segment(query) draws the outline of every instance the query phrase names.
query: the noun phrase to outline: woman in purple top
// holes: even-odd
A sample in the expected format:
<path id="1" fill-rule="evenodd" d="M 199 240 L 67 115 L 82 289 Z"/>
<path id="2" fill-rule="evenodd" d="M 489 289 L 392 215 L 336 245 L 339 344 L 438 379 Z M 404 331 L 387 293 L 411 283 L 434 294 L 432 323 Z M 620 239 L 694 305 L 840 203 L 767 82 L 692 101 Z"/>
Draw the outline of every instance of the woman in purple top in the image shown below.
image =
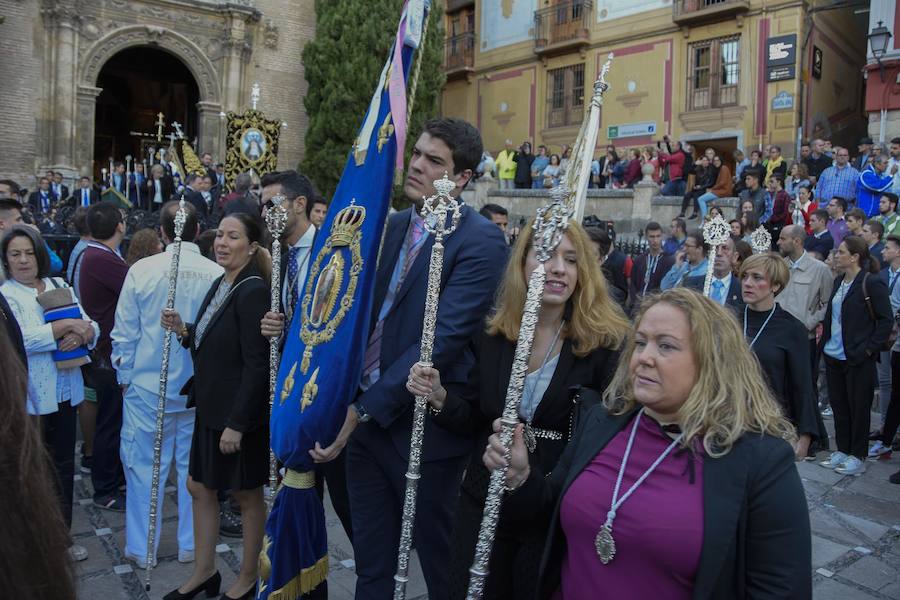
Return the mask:
<path id="1" fill-rule="evenodd" d="M 511 517 L 526 520 L 550 510 L 553 518 L 541 569 L 539 597 L 569 600 L 608 598 L 720 599 L 773 597 L 811 598 L 811 540 L 806 498 L 793 462 L 794 428 L 782 415 L 735 320 L 721 306 L 688 289 L 673 289 L 645 300 L 615 376 L 604 394 L 604 404 L 588 414 L 549 477 L 529 466 L 520 428 L 516 431 L 506 478 L 509 492 L 503 511 Z M 507 464 L 498 434 L 491 437 L 483 461 L 492 470 Z"/>

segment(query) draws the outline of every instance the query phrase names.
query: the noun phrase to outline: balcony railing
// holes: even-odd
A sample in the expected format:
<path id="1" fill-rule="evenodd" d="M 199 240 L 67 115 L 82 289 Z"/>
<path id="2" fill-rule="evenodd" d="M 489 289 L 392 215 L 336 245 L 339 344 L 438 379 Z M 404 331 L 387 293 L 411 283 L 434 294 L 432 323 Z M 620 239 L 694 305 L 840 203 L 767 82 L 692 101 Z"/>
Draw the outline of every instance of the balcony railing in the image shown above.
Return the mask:
<path id="1" fill-rule="evenodd" d="M 749 11 L 750 5 L 749 0 L 673 0 L 673 21 L 678 25 L 696 24 L 721 20 L 741 15 Z"/>
<path id="2" fill-rule="evenodd" d="M 465 32 L 465 33 L 447 38 L 445 42 L 444 61 L 444 69 L 448 77 L 461 75 L 472 71 L 474 67 L 475 43 L 475 32 Z"/>
<path id="3" fill-rule="evenodd" d="M 571 0 L 558 3 L 550 7 L 535 11 L 534 17 L 535 21 L 534 34 L 535 52 L 539 54 L 547 54 L 567 51 L 589 45 L 592 6 L 592 2 L 588 0 Z"/>

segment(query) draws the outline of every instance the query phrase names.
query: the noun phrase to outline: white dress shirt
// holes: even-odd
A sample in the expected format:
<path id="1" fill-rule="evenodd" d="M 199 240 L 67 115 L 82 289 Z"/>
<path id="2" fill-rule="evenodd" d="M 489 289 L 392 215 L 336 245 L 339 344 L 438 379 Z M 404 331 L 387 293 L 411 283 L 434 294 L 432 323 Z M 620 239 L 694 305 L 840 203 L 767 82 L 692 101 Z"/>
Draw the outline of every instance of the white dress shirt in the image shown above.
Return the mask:
<path id="1" fill-rule="evenodd" d="M 0 288 L 19 324 L 22 333 L 28 361 L 28 383 L 27 406 L 28 413 L 34 415 L 43 415 L 57 412 L 59 403 L 69 401 L 74 408 L 84 400 L 84 386 L 80 368 L 58 369 L 52 355 L 53 351 L 57 349 L 57 342 L 53 335 L 52 325 L 45 322 L 43 309 L 37 301 L 38 290 L 24 285 L 10 278 Z M 94 329 L 94 337 L 89 347 L 93 348 L 100 334 L 99 325 L 88 318 L 79 304 L 83 319 L 90 321 Z M 72 289 L 59 278 L 56 278 L 56 287 Z M 44 278 L 45 290 L 55 289 L 49 278 Z M 77 304 L 77 298 L 72 294 L 73 301 Z"/>
<path id="2" fill-rule="evenodd" d="M 160 325 L 161 312 L 166 306 L 173 246 L 169 245 L 165 252 L 141 259 L 129 269 L 119 297 L 115 315 L 115 325 L 111 333 L 112 343 L 112 361 L 117 371 L 117 379 L 121 385 L 134 385 L 148 392 L 155 401 L 158 392 L 164 331 Z M 197 245 L 191 242 L 182 242 L 175 301 L 175 309 L 186 323 L 194 321 L 202 303 L 214 280 L 225 272 L 218 264 L 202 256 Z M 193 374 L 193 365 L 189 352 L 173 339 L 169 357 L 166 412 L 184 411 L 186 398 L 178 393 Z"/>
<path id="3" fill-rule="evenodd" d="M 307 230 L 293 246 L 299 249 L 296 259 L 299 263 L 297 281 L 298 297 L 296 305 L 298 309 L 301 305 L 305 289 L 313 241 L 317 230 L 315 226 L 310 224 Z M 288 321 L 288 326 L 293 316 L 290 312 L 290 286 L 294 283 L 287 277 L 288 269 L 286 264 L 285 271 L 285 276 L 282 286 L 282 304 L 285 308 Z M 283 256 L 283 260 L 287 261 L 289 254 L 286 252 Z"/>
<path id="4" fill-rule="evenodd" d="M 161 189 L 161 179 L 153 179 L 154 189 L 154 204 L 163 204 L 163 199 Z"/>

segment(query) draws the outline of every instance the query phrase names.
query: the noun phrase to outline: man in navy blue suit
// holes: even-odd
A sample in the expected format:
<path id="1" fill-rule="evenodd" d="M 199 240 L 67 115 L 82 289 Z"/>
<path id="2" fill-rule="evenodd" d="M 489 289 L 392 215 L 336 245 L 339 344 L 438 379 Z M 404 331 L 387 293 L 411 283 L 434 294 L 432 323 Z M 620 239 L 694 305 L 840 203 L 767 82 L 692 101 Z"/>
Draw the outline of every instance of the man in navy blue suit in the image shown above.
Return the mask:
<path id="1" fill-rule="evenodd" d="M 357 579 L 356 600 L 381 600 L 392 597 L 399 541 L 414 399 L 405 387 L 411 366 L 419 360 L 430 251 L 435 239 L 424 231 L 419 213 L 424 198 L 435 194 L 434 182 L 446 173 L 458 185 L 452 194 L 457 197 L 471 178 L 483 152 L 480 134 L 471 124 L 461 120 L 441 118 L 428 121 L 411 154 L 404 192 L 414 207 L 393 214 L 388 221 L 376 281 L 371 327 L 359 395 L 348 411 L 348 418 L 334 446 L 324 450 L 323 460 L 338 452 L 349 437 L 347 467 Z M 433 359 L 444 383 L 463 385 L 475 360 L 470 345 L 492 303 L 506 260 L 505 240 L 500 229 L 466 205 L 456 231 L 446 239 Z M 472 449 L 472 439 L 442 429 L 426 418 L 414 540 L 431 600 L 440 600 L 446 596 L 450 538 L 458 491 L 465 462 Z"/>
<path id="2" fill-rule="evenodd" d="M 710 289 L 710 298 L 721 305 L 726 306 L 737 312 L 743 311 L 744 305 L 742 296 L 740 279 L 733 272 L 734 261 L 737 255 L 735 248 L 735 238 L 731 237 L 723 244 L 716 248 L 713 269 L 713 278 Z M 702 293 L 705 285 L 705 276 L 688 277 L 684 283 L 684 287 L 694 289 Z"/>

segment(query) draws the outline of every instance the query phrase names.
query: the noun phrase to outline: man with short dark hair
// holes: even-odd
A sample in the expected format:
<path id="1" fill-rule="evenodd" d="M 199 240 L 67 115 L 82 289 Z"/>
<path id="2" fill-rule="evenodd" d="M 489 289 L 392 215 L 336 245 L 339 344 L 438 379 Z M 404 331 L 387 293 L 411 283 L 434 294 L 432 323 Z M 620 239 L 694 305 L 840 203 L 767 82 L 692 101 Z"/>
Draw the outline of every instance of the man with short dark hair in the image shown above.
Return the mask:
<path id="1" fill-rule="evenodd" d="M 314 197 L 311 202 L 310 221 L 317 229 L 321 228 L 327 215 L 328 205 L 327 201 L 321 197 Z"/>
<path id="2" fill-rule="evenodd" d="M 51 188 L 58 201 L 59 200 L 67 200 L 69 197 L 69 188 L 63 182 L 63 176 L 61 172 L 54 172 L 51 182 Z"/>
<path id="3" fill-rule="evenodd" d="M 110 334 L 113 329 L 116 305 L 129 267 L 118 252 L 126 231 L 120 210 L 114 202 L 101 202 L 88 208 L 87 222 L 92 238 L 82 256 L 77 277 L 79 295 L 83 309 L 100 327 L 100 334 L 93 355 L 95 359 L 91 366 L 98 405 L 93 462 L 91 473 L 94 491 L 94 505 L 102 509 L 120 512 L 125 511 L 125 496 L 118 490 L 125 482 L 120 455 L 120 434 L 122 426 L 122 394 L 117 382 L 111 359 L 112 346 Z"/>
<path id="4" fill-rule="evenodd" d="M 167 202 L 160 211 L 160 232 L 167 251 L 139 260 L 130 268 L 122 286 L 115 311 L 115 324 L 111 332 L 113 365 L 124 394 L 122 428 L 128 434 L 122 438 L 122 453 L 130 457 L 123 468 L 127 484 L 124 555 L 146 569 L 147 538 L 159 383 L 160 351 L 167 333 L 159 324 L 160 313 L 166 306 L 175 231 L 174 220 L 178 207 L 178 202 Z M 188 469 L 195 411 L 186 407 L 186 397 L 180 392 L 194 372 L 189 350 L 173 343 L 169 358 L 161 457 L 160 485 L 164 487 L 173 460 L 177 476 L 177 545 L 179 562 L 189 562 L 194 556 L 192 501 L 187 489 Z M 200 229 L 193 205 L 185 203 L 186 217 L 182 235 L 175 302 L 175 310 L 184 315 L 196 315 L 212 283 L 223 271 L 222 267 L 203 256 L 194 241 Z M 154 543 L 154 561 L 161 531 L 157 527 Z M 162 514 L 165 494 L 160 493 L 159 510 Z"/>
<path id="5" fill-rule="evenodd" d="M 95 188 L 94 190 L 90 177 L 84 176 L 79 179 L 79 187 L 74 192 L 69 200 L 69 205 L 86 208 L 93 204 L 99 202 L 99 194 Z"/>
<path id="6" fill-rule="evenodd" d="M 864 224 L 860 235 L 866 242 L 869 247 L 870 256 L 878 260 L 880 269 L 885 269 L 885 263 L 882 254 L 884 247 L 882 240 L 884 229 L 879 221 L 872 219 Z"/>
<path id="7" fill-rule="evenodd" d="M 804 246 L 805 250 L 816 257 L 819 260 L 823 261 L 827 258 L 834 246 L 834 241 L 828 229 L 829 213 L 823 209 L 818 209 L 810 215 L 810 227 L 813 234 L 805 239 Z"/>
<path id="8" fill-rule="evenodd" d="M 124 162 L 114 162 L 114 170 L 112 176 L 112 187 L 124 196 L 127 183 L 126 172 L 126 168 Z"/>
<path id="9" fill-rule="evenodd" d="M 808 156 L 803 159 L 804 164 L 806 164 L 810 176 L 816 177 L 818 179 L 822 173 L 828 168 L 832 166 L 832 158 L 825 153 L 825 142 L 821 139 L 814 139 L 810 145 L 810 151 Z"/>
<path id="10" fill-rule="evenodd" d="M 54 205 L 58 199 L 54 194 L 50 186 L 50 179 L 43 177 L 39 180 L 38 189 L 30 194 L 28 202 L 32 212 L 36 216 L 44 214 L 49 214 Z"/>
<path id="11" fill-rule="evenodd" d="M 848 203 L 845 198 L 838 196 L 833 196 L 827 205 L 827 212 L 829 216 L 828 229 L 834 242 L 834 247 L 837 248 L 849 232 L 849 226 L 845 218 L 845 214 L 847 210 Z"/>
<path id="12" fill-rule="evenodd" d="M 632 306 L 636 306 L 640 299 L 646 295 L 660 289 L 660 284 L 662 279 L 674 263 L 674 257 L 670 254 L 666 254 L 663 249 L 663 230 L 659 222 L 649 221 L 645 228 L 645 238 L 648 244 L 648 251 L 634 259 L 629 286 L 629 302 Z"/>
<path id="13" fill-rule="evenodd" d="M 347 450 L 347 481 L 349 486 L 357 578 L 356 599 L 365 600 L 389 598 L 393 592 L 412 422 L 413 397 L 406 387 L 412 366 L 419 360 L 429 256 L 435 237 L 426 235 L 420 211 L 424 198 L 436 194 L 433 182 L 448 173 L 455 186 L 451 194 L 457 198 L 472 177 L 483 153 L 480 132 L 462 119 L 438 118 L 426 122 L 409 158 L 404 194 L 413 206 L 389 216 L 376 278 L 370 334 L 365 355 L 359 393 L 336 443 L 338 452 L 353 431 Z M 506 261 L 506 245 L 500 228 L 477 216 L 472 208 L 464 204 L 457 229 L 444 241 L 444 265 L 432 360 L 443 386 L 460 385 L 467 381 L 475 359 L 470 348 L 490 307 Z M 417 521 L 428 526 L 417 535 L 416 547 L 430 598 L 445 598 L 449 584 L 450 539 L 463 470 L 471 453 L 471 438 L 443 427 L 441 414 L 426 419 L 418 493 Z M 434 410 L 441 411 L 446 400 L 439 391 L 428 398 Z M 328 460 L 333 450 L 325 448 L 319 460 Z"/>
<path id="14" fill-rule="evenodd" d="M 867 219 L 865 212 L 858 208 L 852 208 L 844 216 L 847 226 L 847 236 L 852 235 L 861 236 L 862 234 L 863 227 Z"/>
<path id="15" fill-rule="evenodd" d="M 499 227 L 501 231 L 505 234 L 507 233 L 508 223 L 508 212 L 506 208 L 496 204 L 489 203 L 484 205 L 479 211 L 480 214 Z"/>
<path id="16" fill-rule="evenodd" d="M 894 235 L 895 230 L 900 222 L 900 216 L 897 212 L 898 196 L 891 192 L 883 192 L 880 197 L 879 202 L 879 214 L 878 219 L 883 225 L 886 239 L 889 235 Z"/>
<path id="17" fill-rule="evenodd" d="M 129 195 L 132 203 L 135 208 L 145 210 L 149 209 L 147 179 L 147 175 L 144 170 L 144 164 L 139 161 L 134 164 L 134 170 L 129 177 L 129 186 L 130 190 Z"/>
<path id="18" fill-rule="evenodd" d="M 663 252 L 668 256 L 673 256 L 681 249 L 685 242 L 687 234 L 686 229 L 686 223 L 683 218 L 677 217 L 670 222 L 670 235 L 663 244 Z"/>
<path id="19" fill-rule="evenodd" d="M 195 207 L 198 216 L 198 220 L 202 223 L 209 214 L 206 200 L 202 194 L 203 186 L 203 175 L 191 173 L 186 176 L 185 181 L 184 197 L 186 201 L 191 203 Z"/>
<path id="20" fill-rule="evenodd" d="M 760 175 L 755 171 L 745 171 L 744 177 L 745 187 L 739 194 L 739 204 L 749 201 L 753 204 L 755 214 L 761 219 L 766 211 L 766 190 L 760 184 Z"/>

